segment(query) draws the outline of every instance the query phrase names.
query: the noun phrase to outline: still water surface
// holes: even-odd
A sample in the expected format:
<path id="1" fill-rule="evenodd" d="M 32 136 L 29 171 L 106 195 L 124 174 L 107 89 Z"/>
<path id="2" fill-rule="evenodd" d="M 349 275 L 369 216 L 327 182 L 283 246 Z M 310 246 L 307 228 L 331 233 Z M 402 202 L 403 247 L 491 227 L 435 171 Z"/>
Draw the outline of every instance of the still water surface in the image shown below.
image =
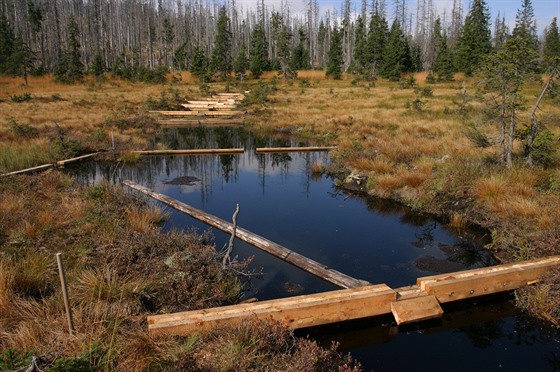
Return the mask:
<path id="1" fill-rule="evenodd" d="M 236 204 L 240 205 L 238 225 L 348 275 L 374 283 L 385 283 L 393 288 L 414 284 L 417 277 L 491 265 L 496 262 L 482 249 L 486 237 L 467 231 L 460 232 L 447 229 L 432 218 L 418 215 L 394 203 L 346 193 L 334 187 L 334 181 L 326 176 L 313 175 L 310 169 L 314 163 L 329 164 L 329 153 L 318 152 L 256 155 L 253 148 L 304 145 L 285 139 L 257 138 L 249 133 L 229 128 L 211 130 L 197 129 L 164 130 L 159 139 L 171 148 L 222 148 L 245 147 L 245 153 L 236 155 L 158 156 L 144 157 L 138 164 L 117 166 L 106 163 L 68 169 L 86 184 L 108 179 L 115 182 L 128 179 L 224 219 L 231 220 Z M 559 333 L 542 330 L 522 317 L 503 296 L 499 301 L 478 301 L 478 305 L 460 304 L 448 309 L 443 320 L 406 329 L 396 327 L 390 317 L 384 317 L 311 331 L 314 338 L 327 345 L 332 341 L 340 342 L 342 349 L 350 351 L 367 369 L 384 370 L 527 370 L 552 370 L 560 368 Z M 251 268 L 264 272 L 262 277 L 253 279 L 244 297 L 256 297 L 261 300 L 332 290 L 336 287 L 279 260 L 243 242 L 236 240 L 233 254 L 242 259 L 253 257 Z M 207 225 L 170 209 L 171 217 L 164 228 L 208 230 Z M 213 229 L 217 249 L 223 248 L 230 236 Z"/>

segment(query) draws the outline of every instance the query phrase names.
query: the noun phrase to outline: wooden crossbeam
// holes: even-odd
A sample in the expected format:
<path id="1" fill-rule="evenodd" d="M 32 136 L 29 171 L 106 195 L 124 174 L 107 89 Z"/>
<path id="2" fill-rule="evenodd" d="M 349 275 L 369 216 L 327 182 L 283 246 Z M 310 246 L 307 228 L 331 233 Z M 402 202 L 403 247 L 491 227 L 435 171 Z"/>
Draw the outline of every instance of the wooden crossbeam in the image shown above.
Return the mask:
<path id="1" fill-rule="evenodd" d="M 439 302 L 442 303 L 507 291 L 515 289 L 537 282 L 543 274 L 552 268 L 560 266 L 560 256 L 549 257 L 514 263 L 482 268 L 447 274 L 437 275 L 419 278 L 417 280 L 418 286 L 427 294 L 436 296 Z"/>
<path id="2" fill-rule="evenodd" d="M 396 292 L 384 284 L 381 284 L 308 295 L 244 304 L 170 314 L 148 316 L 148 330 L 153 335 L 168 334 L 185 335 L 198 330 L 207 329 L 218 324 L 235 323 L 247 318 L 270 319 L 281 321 L 293 329 L 303 328 L 337 322 L 385 314 L 390 312 L 391 303 L 396 299 Z"/>

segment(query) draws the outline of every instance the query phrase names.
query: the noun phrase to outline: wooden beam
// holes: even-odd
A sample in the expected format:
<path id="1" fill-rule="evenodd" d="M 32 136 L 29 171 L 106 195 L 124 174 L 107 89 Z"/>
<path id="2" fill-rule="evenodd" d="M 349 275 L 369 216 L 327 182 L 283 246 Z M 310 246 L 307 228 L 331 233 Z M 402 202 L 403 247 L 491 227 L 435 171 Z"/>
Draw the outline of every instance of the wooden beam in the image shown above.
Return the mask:
<path id="1" fill-rule="evenodd" d="M 430 295 L 436 296 L 439 302 L 442 303 L 507 291 L 519 288 L 539 281 L 542 275 L 551 269 L 560 266 L 560 255 L 550 257 L 515 263 L 494 266 L 448 274 L 437 275 L 419 278 L 417 279 L 417 283 L 421 290 Z"/>
<path id="2" fill-rule="evenodd" d="M 246 150 L 243 148 L 226 148 L 224 149 L 194 149 L 172 150 L 144 150 L 132 151 L 132 153 L 143 155 L 194 155 L 217 154 L 237 154 L 242 153 Z"/>
<path id="3" fill-rule="evenodd" d="M 322 293 L 261 302 L 148 317 L 149 332 L 153 334 L 183 334 L 213 326 L 219 323 L 230 323 L 254 316 L 258 318 L 281 320 L 294 329 L 392 313 L 399 324 L 403 324 L 442 316 L 443 312 L 439 303 L 465 299 L 519 288 L 537 282 L 543 273 L 560 265 L 560 256 L 553 257 L 446 274 L 418 278 L 419 286 L 413 285 L 392 290 L 384 284 Z M 479 290 L 481 277 L 487 287 L 494 290 Z M 467 293 L 466 288 L 472 288 Z"/>
<path id="4" fill-rule="evenodd" d="M 264 238 L 245 229 L 237 227 L 236 233 L 236 237 L 258 248 L 322 279 L 343 288 L 353 288 L 362 286 L 368 284 L 367 282 L 353 278 L 301 255 L 282 246 Z M 121 182 L 129 187 L 145 194 L 174 208 L 191 216 L 209 225 L 231 234 L 233 230 L 232 224 L 224 220 L 188 205 L 162 194 L 157 193 L 149 189 L 128 180 Z"/>
<path id="5" fill-rule="evenodd" d="M 229 111 L 233 110 L 237 107 L 236 105 L 204 104 L 181 104 L 181 106 L 190 110 L 202 110 L 211 111 L 215 110 L 222 111 Z"/>
<path id="6" fill-rule="evenodd" d="M 151 113 L 155 113 L 167 116 L 202 116 L 202 113 L 199 113 L 199 111 L 148 111 Z"/>
<path id="7" fill-rule="evenodd" d="M 76 162 L 90 158 L 95 156 L 101 153 L 102 152 L 95 152 L 97 153 L 93 153 L 80 156 L 68 159 L 57 161 L 56 165 L 57 164 L 59 166 L 64 166 L 68 164 Z"/>
<path id="8" fill-rule="evenodd" d="M 11 172 L 2 174 L 2 176 L 8 176 L 20 174 L 30 173 L 42 171 L 46 170 L 50 168 L 54 167 L 54 164 L 46 164 L 34 167 L 16 171 Z"/>
<path id="9" fill-rule="evenodd" d="M 220 111 L 198 110 L 199 111 L 193 110 L 195 111 L 150 111 L 150 113 L 157 113 L 166 116 L 205 116 L 209 117 L 218 116 L 240 116 L 246 113 L 242 111 L 238 111 L 228 110 Z"/>
<path id="10" fill-rule="evenodd" d="M 300 152 L 323 151 L 329 151 L 337 148 L 335 147 L 337 146 L 324 146 L 322 147 L 287 147 L 265 148 L 256 148 L 256 153 L 264 153 L 285 152 Z"/>
<path id="11" fill-rule="evenodd" d="M 244 121 L 241 119 L 203 119 L 199 120 L 181 119 L 166 119 L 158 120 L 158 122 L 161 126 L 170 127 L 178 127 L 201 126 L 213 126 L 211 125 L 220 126 L 239 126 L 244 124 Z"/>
<path id="12" fill-rule="evenodd" d="M 380 315 L 390 312 L 391 303 L 395 300 L 396 294 L 393 290 L 384 284 L 380 284 L 351 289 L 347 289 L 315 294 L 244 304 L 170 314 L 148 316 L 148 327 L 150 334 L 155 335 L 167 334 L 184 335 L 220 324 L 235 323 L 247 318 L 270 319 L 284 322 L 288 326 L 294 329 L 303 328 L 344 321 Z"/>

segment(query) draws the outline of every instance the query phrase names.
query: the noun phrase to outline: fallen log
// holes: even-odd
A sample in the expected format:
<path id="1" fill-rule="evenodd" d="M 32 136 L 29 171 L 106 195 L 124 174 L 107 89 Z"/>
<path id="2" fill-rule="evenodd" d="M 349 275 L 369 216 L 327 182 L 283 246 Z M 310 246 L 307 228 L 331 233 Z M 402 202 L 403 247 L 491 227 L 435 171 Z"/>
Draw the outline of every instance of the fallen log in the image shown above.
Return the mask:
<path id="1" fill-rule="evenodd" d="M 353 278 L 301 255 L 282 246 L 264 238 L 245 229 L 238 227 L 236 231 L 236 237 L 266 252 L 291 264 L 324 280 L 343 288 L 356 288 L 368 284 L 367 282 Z M 233 230 L 232 224 L 222 219 L 188 205 L 162 194 L 157 193 L 147 188 L 126 179 L 123 184 L 170 206 L 199 220 L 209 225 L 231 234 Z"/>
<path id="2" fill-rule="evenodd" d="M 68 164 L 76 162 L 90 158 L 100 154 L 102 152 L 95 152 L 97 153 L 93 153 L 80 156 L 68 159 L 57 161 L 56 165 L 57 164 L 59 166 L 64 166 Z"/>
<path id="3" fill-rule="evenodd" d="M 2 176 L 8 176 L 20 174 L 30 173 L 42 171 L 46 170 L 50 168 L 54 167 L 54 164 L 46 164 L 34 167 L 16 171 L 11 172 L 2 174 Z"/>

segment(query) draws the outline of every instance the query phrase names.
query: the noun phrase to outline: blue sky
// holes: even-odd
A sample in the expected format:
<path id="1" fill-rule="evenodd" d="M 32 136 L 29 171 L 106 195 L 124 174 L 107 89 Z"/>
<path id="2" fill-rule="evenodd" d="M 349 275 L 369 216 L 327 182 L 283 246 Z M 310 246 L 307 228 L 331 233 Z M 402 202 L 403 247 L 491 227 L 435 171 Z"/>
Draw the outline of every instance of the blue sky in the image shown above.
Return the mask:
<path id="1" fill-rule="evenodd" d="M 545 27 L 549 25 L 553 17 L 560 17 L 560 0 L 534 0 L 532 1 L 538 28 L 540 33 Z M 512 26 L 514 25 L 517 9 L 521 7 L 521 0 L 487 0 L 492 17 L 493 22 L 498 12 L 506 17 L 506 21 Z M 343 0 L 319 0 L 320 10 L 322 15 L 328 8 L 340 10 Z M 431 0 L 440 14 L 446 8 L 448 15 L 451 11 L 453 0 Z M 304 9 L 308 0 L 287 0 L 290 10 L 293 14 Z M 281 0 L 264 0 L 269 10 L 274 9 L 279 10 L 280 6 Z M 258 0 L 236 0 L 236 3 L 246 8 L 255 6 Z M 417 0 L 407 0 L 406 3 L 410 12 L 415 13 L 417 4 Z M 392 6 L 393 0 L 386 0 L 388 11 L 388 17 L 392 19 Z M 360 12 L 362 0 L 352 0 L 354 9 Z M 465 16 L 468 11 L 470 0 L 463 0 L 463 5 Z M 367 2 L 371 5 L 371 0 Z"/>

